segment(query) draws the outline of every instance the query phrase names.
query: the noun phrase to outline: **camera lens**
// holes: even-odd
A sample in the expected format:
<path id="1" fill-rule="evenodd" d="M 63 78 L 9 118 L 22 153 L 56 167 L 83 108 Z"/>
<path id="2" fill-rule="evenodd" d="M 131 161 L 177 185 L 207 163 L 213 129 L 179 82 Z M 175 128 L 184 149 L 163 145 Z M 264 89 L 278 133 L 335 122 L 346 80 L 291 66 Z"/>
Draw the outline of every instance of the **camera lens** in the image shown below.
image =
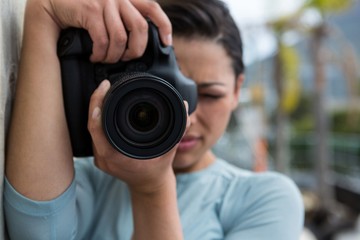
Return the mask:
<path id="1" fill-rule="evenodd" d="M 128 117 L 128 120 L 130 124 L 134 129 L 135 130 L 141 132 L 148 132 L 154 128 L 158 123 L 159 119 L 159 113 L 155 106 L 147 102 L 143 102 L 136 104 L 130 111 L 130 113 Z"/>
<path id="2" fill-rule="evenodd" d="M 104 131 L 109 141 L 117 150 L 130 157 L 138 159 L 147 159 L 157 157 L 167 152 L 179 142 L 185 130 L 187 117 L 183 100 L 179 92 L 170 84 L 166 81 L 155 76 L 145 73 L 130 73 L 124 74 L 113 84 L 104 100 L 104 108 L 102 117 Z"/>
<path id="3" fill-rule="evenodd" d="M 170 131 L 173 126 L 174 111 L 172 110 L 171 103 L 164 94 L 155 89 L 147 87 L 142 87 L 125 93 L 119 100 L 113 116 L 113 123 L 116 128 L 117 134 L 127 143 L 140 148 L 150 148 L 158 145 L 167 138 Z"/>

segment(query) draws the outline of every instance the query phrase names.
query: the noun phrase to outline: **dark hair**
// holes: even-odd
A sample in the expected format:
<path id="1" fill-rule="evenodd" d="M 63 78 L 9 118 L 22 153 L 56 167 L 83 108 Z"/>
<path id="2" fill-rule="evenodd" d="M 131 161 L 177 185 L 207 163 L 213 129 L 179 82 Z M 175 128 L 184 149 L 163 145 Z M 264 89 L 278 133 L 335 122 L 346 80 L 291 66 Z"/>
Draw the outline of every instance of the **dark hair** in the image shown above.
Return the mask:
<path id="1" fill-rule="evenodd" d="M 158 2 L 171 21 L 173 29 L 173 34 L 178 37 L 207 39 L 214 40 L 223 46 L 230 58 L 232 59 L 234 72 L 235 72 L 236 76 L 244 72 L 243 53 L 242 41 L 241 38 L 240 31 L 230 14 L 229 10 L 226 4 L 220 0 L 159 0 Z"/>

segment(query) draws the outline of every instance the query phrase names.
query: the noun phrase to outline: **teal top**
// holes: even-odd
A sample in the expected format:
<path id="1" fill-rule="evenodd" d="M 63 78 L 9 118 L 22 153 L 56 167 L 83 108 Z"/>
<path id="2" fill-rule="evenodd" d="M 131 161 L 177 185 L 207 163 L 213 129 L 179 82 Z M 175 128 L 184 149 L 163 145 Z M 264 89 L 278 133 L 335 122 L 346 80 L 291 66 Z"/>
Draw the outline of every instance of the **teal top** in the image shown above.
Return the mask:
<path id="1" fill-rule="evenodd" d="M 211 240 L 215 239 L 234 240 L 244 239 L 249 240 L 298 240 L 303 227 L 303 206 L 301 196 L 297 187 L 288 177 L 275 172 L 255 173 L 237 168 L 218 158 L 210 167 L 197 172 L 176 175 L 177 183 L 178 206 L 185 240 Z M 125 183 L 101 171 L 94 166 L 93 159 L 75 160 L 76 177 L 73 182 L 65 192 L 56 199 L 49 201 L 33 201 L 19 194 L 5 178 L 4 201 L 5 216 L 10 239 L 63 240 L 78 239 L 93 240 L 130 240 L 133 232 L 133 226 L 130 195 Z"/>

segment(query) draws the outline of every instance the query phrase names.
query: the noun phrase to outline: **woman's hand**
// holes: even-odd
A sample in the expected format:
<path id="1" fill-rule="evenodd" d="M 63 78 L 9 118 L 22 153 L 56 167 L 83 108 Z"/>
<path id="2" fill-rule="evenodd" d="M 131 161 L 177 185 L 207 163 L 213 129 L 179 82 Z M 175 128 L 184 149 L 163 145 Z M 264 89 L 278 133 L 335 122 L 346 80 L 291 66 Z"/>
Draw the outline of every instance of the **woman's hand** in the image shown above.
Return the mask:
<path id="1" fill-rule="evenodd" d="M 105 80 L 100 85 L 93 94 L 90 101 L 88 128 L 91 134 L 93 141 L 93 146 L 95 161 L 97 167 L 111 175 L 116 177 L 126 182 L 132 190 L 144 193 L 150 193 L 158 191 L 168 183 L 174 184 L 174 174 L 172 168 L 172 164 L 176 151 L 176 147 L 160 157 L 148 160 L 135 160 L 125 156 L 111 146 L 103 132 L 101 120 L 101 110 L 104 97 L 110 86 L 109 81 Z M 190 123 L 189 118 L 187 122 L 188 128 Z"/>
<path id="2" fill-rule="evenodd" d="M 155 1 L 149 0 L 54 0 L 29 0 L 29 4 L 32 4 L 45 10 L 50 17 L 60 29 L 71 27 L 85 28 L 88 31 L 93 41 L 93 52 L 90 59 L 94 62 L 105 62 L 112 63 L 118 61 L 119 59 L 126 60 L 139 57 L 144 53 L 146 47 L 148 35 L 148 25 L 145 18 L 149 18 L 159 29 L 160 36 L 164 44 L 168 45 L 172 45 L 171 34 L 171 25 L 169 20 L 158 4 Z"/>
<path id="3" fill-rule="evenodd" d="M 111 146 L 103 132 L 101 121 L 101 111 L 103 104 L 103 100 L 110 87 L 110 81 L 104 80 L 95 91 L 92 96 L 90 101 L 88 126 L 93 142 L 93 149 L 96 166 L 100 169 L 109 174 L 126 182 L 130 189 L 134 226 L 133 240 L 142 239 L 183 239 L 181 224 L 177 203 L 176 182 L 174 173 L 172 168 L 172 164 L 176 151 L 176 146 L 171 150 L 160 157 L 148 160 L 140 160 L 132 159 L 120 153 Z M 187 123 L 187 130 L 189 127 L 190 121 L 188 116 Z"/>
<path id="4" fill-rule="evenodd" d="M 134 221 L 134 227 L 133 240 L 142 239 L 183 239 L 181 224 L 177 203 L 176 183 L 175 176 L 172 166 L 176 150 L 176 146 L 171 150 L 160 157 L 148 160 L 136 160 L 125 156 L 113 148 L 108 141 L 103 131 L 101 121 L 101 109 L 103 105 L 103 101 L 106 93 L 110 87 L 110 81 L 104 80 L 95 91 L 91 97 L 89 111 L 89 117 L 88 126 L 93 142 L 93 149 L 96 166 L 100 169 L 109 174 L 126 182 L 129 187 L 131 195 L 131 202 Z M 188 116 L 187 123 L 189 129 L 190 121 Z"/>

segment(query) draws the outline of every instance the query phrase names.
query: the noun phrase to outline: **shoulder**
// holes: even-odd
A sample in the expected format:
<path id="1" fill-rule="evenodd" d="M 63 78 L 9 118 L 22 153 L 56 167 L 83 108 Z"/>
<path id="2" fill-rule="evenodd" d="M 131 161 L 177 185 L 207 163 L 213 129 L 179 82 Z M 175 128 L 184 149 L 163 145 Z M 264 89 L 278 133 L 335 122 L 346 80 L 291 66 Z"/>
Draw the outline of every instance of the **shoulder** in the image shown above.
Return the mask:
<path id="1" fill-rule="evenodd" d="M 274 172 L 266 172 L 262 173 L 244 172 L 244 170 L 238 170 L 236 168 L 227 171 L 227 175 L 231 176 L 231 181 L 224 196 L 222 207 L 220 213 L 220 218 L 223 223 L 225 231 L 238 231 L 246 229 L 255 229 L 253 230 L 271 234 L 272 231 L 282 231 L 278 232 L 288 236 L 299 234 L 303 226 L 303 204 L 300 192 L 297 186 L 288 176 Z M 286 239 L 279 236 L 277 239 Z M 289 226 L 285 230 L 284 225 Z M 257 229 L 260 225 L 262 227 Z"/>
<path id="2" fill-rule="evenodd" d="M 220 159 L 217 168 L 218 173 L 228 184 L 226 196 L 231 197 L 231 195 L 241 196 L 243 207 L 245 203 L 253 205 L 255 200 L 270 199 L 275 200 L 277 199 L 282 201 L 291 200 L 299 200 L 301 206 L 301 195 L 299 190 L 294 181 L 284 174 L 270 171 L 259 173 L 249 171 L 238 168 Z"/>
<path id="3" fill-rule="evenodd" d="M 239 168 L 230 164 L 223 160 L 219 159 L 217 162 L 217 166 L 214 168 L 214 172 L 229 182 L 229 186 L 228 193 L 231 194 L 234 190 L 238 190 L 243 189 L 246 193 L 245 197 L 250 198 L 270 194 L 279 194 L 284 195 L 299 196 L 299 190 L 294 181 L 287 176 L 283 174 L 277 172 L 269 171 L 265 172 L 257 173 Z"/>
<path id="4" fill-rule="evenodd" d="M 273 196 L 274 200 L 278 198 L 283 200 L 296 199 L 300 199 L 300 193 L 298 188 L 294 182 L 287 176 L 280 173 L 274 172 L 264 172 L 262 173 L 255 173 L 248 177 L 245 183 L 248 194 L 249 199 L 255 198 L 262 198 L 268 196 Z"/>
<path id="5" fill-rule="evenodd" d="M 298 188 L 292 179 L 285 175 L 280 173 L 270 171 L 259 173 L 257 173 L 239 168 L 230 164 L 223 160 L 219 159 L 209 172 L 209 174 L 215 179 L 222 182 L 224 204 L 233 204 L 237 207 L 246 208 L 258 204 L 267 203 L 267 205 L 274 204 L 278 204 L 280 205 L 287 201 L 295 203 L 300 208 L 302 208 L 302 200 L 300 192 Z M 238 199 L 241 203 L 241 205 L 231 199 Z"/>

